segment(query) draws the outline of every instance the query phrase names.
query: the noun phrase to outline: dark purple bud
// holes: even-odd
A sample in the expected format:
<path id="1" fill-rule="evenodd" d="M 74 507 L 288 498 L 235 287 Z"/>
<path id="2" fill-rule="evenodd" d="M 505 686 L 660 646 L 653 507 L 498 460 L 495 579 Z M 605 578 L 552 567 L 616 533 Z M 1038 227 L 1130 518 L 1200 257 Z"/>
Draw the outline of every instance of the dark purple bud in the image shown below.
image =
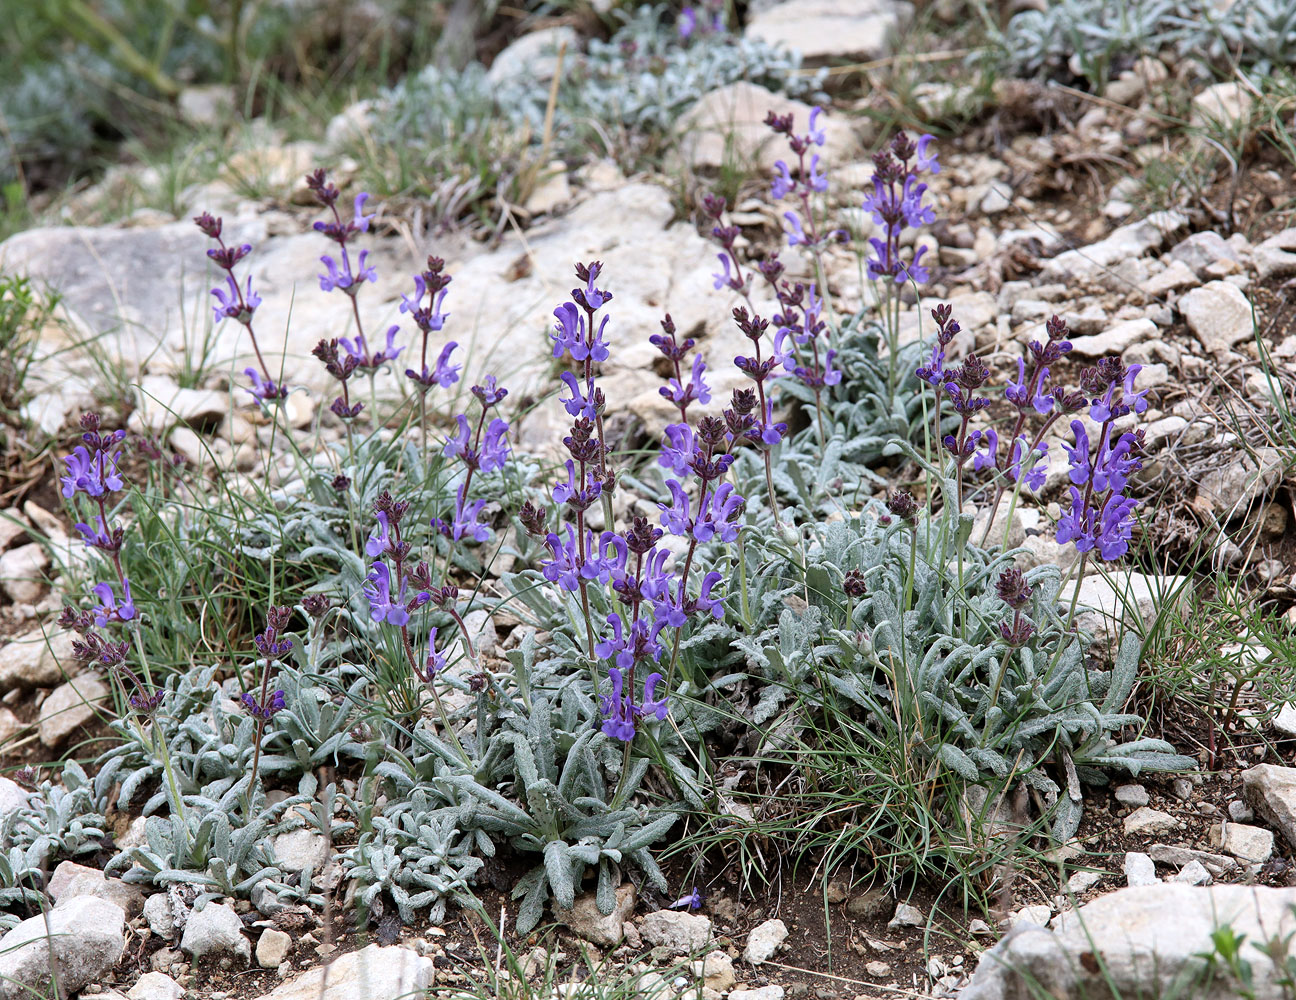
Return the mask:
<path id="1" fill-rule="evenodd" d="M 327 595 L 320 593 L 306 595 L 302 600 L 302 606 L 306 613 L 313 619 L 319 619 L 325 616 L 331 608 L 331 603 Z"/>
<path id="2" fill-rule="evenodd" d="M 996 583 L 996 590 L 998 595 L 1007 605 L 1015 610 L 1025 606 L 1033 590 L 1026 581 L 1020 569 L 1014 567 L 1004 570 L 1000 575 Z"/>
<path id="3" fill-rule="evenodd" d="M 863 573 L 858 570 L 848 570 L 845 575 L 843 583 L 843 591 L 849 597 L 856 599 L 865 595 L 867 589 Z"/>
<path id="4" fill-rule="evenodd" d="M 214 217 L 209 213 L 204 211 L 203 213 L 193 219 L 194 222 L 203 233 L 210 238 L 215 239 L 219 239 L 222 233 L 223 221 L 220 217 Z"/>
<path id="5" fill-rule="evenodd" d="M 916 523 L 916 517 L 919 507 L 913 496 L 908 490 L 900 489 L 893 492 L 887 503 L 887 508 L 891 514 L 902 519 L 912 526 Z"/>
<path id="6" fill-rule="evenodd" d="M 337 474 L 331 482 L 331 486 L 334 491 L 340 494 L 345 493 L 349 488 L 351 484 L 351 478 L 343 474 Z"/>
<path id="7" fill-rule="evenodd" d="M 530 534 L 542 537 L 546 536 L 548 532 L 546 523 L 547 519 L 547 508 L 541 505 L 535 505 L 528 499 L 523 505 L 519 513 L 519 518 L 526 531 Z"/>

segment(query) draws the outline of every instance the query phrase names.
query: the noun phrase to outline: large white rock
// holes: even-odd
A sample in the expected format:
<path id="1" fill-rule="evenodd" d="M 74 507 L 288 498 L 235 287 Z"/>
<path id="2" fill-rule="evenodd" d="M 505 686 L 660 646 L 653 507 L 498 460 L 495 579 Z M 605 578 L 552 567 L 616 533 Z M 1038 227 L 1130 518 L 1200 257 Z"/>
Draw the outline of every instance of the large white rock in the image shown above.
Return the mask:
<path id="1" fill-rule="evenodd" d="M 495 58 L 487 74 L 488 79 L 494 86 L 519 77 L 534 85 L 543 85 L 552 80 L 558 66 L 558 51 L 565 47 L 564 58 L 566 66 L 570 66 L 579 53 L 580 37 L 571 26 L 562 25 L 534 31 L 520 37 L 503 49 Z"/>
<path id="2" fill-rule="evenodd" d="M 1163 211 L 1150 214 L 1144 219 L 1118 228 L 1103 240 L 1085 247 L 1066 251 L 1045 262 L 1039 278 L 1044 282 L 1063 282 L 1078 278 L 1092 278 L 1124 261 L 1142 257 L 1152 250 L 1161 248 L 1169 236 L 1183 228 L 1188 221 L 1177 212 Z"/>
<path id="3" fill-rule="evenodd" d="M 1261 763 L 1243 772 L 1242 776 L 1244 800 L 1262 817 L 1275 826 L 1291 846 L 1296 847 L 1296 768 Z"/>
<path id="4" fill-rule="evenodd" d="M 1226 351 L 1233 346 L 1252 337 L 1254 333 L 1254 321 L 1251 303 L 1246 296 L 1235 284 L 1225 281 L 1212 281 L 1186 293 L 1179 301 L 1178 306 L 1189 329 L 1208 352 L 1215 353 Z"/>
<path id="5" fill-rule="evenodd" d="M 1207 88 L 1195 96 L 1192 101 L 1191 125 L 1197 128 L 1221 127 L 1230 131 L 1247 123 L 1254 100 L 1252 93 L 1239 82 L 1223 82 Z"/>
<path id="6" fill-rule="evenodd" d="M 13 603 L 31 603 L 38 600 L 45 586 L 46 570 L 50 561 L 43 546 L 34 542 L 7 551 L 0 555 L 0 585 Z"/>
<path id="7" fill-rule="evenodd" d="M 73 637 L 71 633 L 52 631 L 47 634 L 38 629 L 15 638 L 0 647 L 0 691 L 15 688 L 46 687 L 60 683 L 66 676 L 76 672 L 79 666 L 73 658 L 71 651 Z"/>
<path id="8" fill-rule="evenodd" d="M 913 8 L 911 4 L 894 0 L 786 0 L 752 14 L 744 33 L 745 37 L 787 47 L 798 52 L 810 63 L 836 60 L 865 61 L 890 55 L 899 34 L 912 20 Z"/>
<path id="9" fill-rule="evenodd" d="M 675 954 L 691 954 L 703 951 L 710 943 L 712 935 L 712 922 L 708 917 L 676 910 L 662 909 L 646 915 L 638 928 L 644 941 L 653 946 L 663 946 Z"/>
<path id="10" fill-rule="evenodd" d="M 770 960 L 789 935 L 788 929 L 783 920 L 777 918 L 764 921 L 750 931 L 744 952 L 744 958 L 749 964 L 758 965 Z"/>
<path id="11" fill-rule="evenodd" d="M 780 115 L 793 114 L 796 131 L 805 131 L 812 108 L 807 104 L 772 92 L 761 86 L 743 81 L 724 86 L 705 95 L 682 115 L 677 128 L 684 156 L 694 168 L 719 168 L 731 163 L 745 164 L 754 161 L 762 171 L 772 171 L 777 160 L 791 160 L 785 137 L 776 135 L 764 122 L 768 112 L 773 111 Z M 854 133 L 842 116 L 824 113 L 816 124 L 825 131 L 825 146 L 815 150 L 830 163 L 843 163 L 858 145 Z"/>
<path id="12" fill-rule="evenodd" d="M 1149 576 L 1136 572 L 1125 572 L 1115 568 L 1108 579 L 1096 572 L 1088 571 L 1079 586 L 1078 608 L 1088 609 L 1076 615 L 1081 627 L 1094 634 L 1096 639 L 1110 641 L 1119 637 L 1123 632 L 1152 622 L 1162 605 L 1179 600 L 1188 581 L 1183 576 Z M 1069 607 L 1075 591 L 1075 584 L 1071 583 L 1059 592 L 1058 601 L 1064 607 Z"/>
<path id="13" fill-rule="evenodd" d="M 93 897 L 78 897 L 22 922 L 0 938 L 0 1000 L 22 1000 L 53 995 L 50 968 L 52 957 L 58 969 L 58 984 L 64 995 L 70 995 L 109 972 L 121 958 L 125 948 L 125 915 L 120 907 L 104 899 Z"/>
<path id="14" fill-rule="evenodd" d="M 624 935 L 625 922 L 635 910 L 636 893 L 633 885 L 628 883 L 616 889 L 616 901 L 611 913 L 605 915 L 598 910 L 595 893 L 586 893 L 577 897 L 571 910 L 555 908 L 554 915 L 556 920 L 564 924 L 579 937 L 601 947 L 614 947 L 620 943 Z"/>
<path id="15" fill-rule="evenodd" d="M 41 704 L 39 716 L 38 732 L 42 744 L 49 748 L 58 747 L 74 732 L 91 721 L 109 697 L 110 692 L 106 683 L 93 673 L 85 673 L 74 678 L 56 688 Z"/>
<path id="16" fill-rule="evenodd" d="M 1054 931 L 1031 927 L 1010 934 L 983 955 L 961 1000 L 1024 1000 L 1039 996 L 1113 1000 L 1118 997 L 1192 996 L 1196 1000 L 1235 1000 L 1239 985 L 1227 975 L 1206 976 L 1204 955 L 1214 953 L 1211 935 L 1225 925 L 1248 943 L 1282 939 L 1296 930 L 1296 889 L 1229 885 L 1203 887 L 1164 883 L 1152 886 L 1123 889 L 1097 899 L 1054 920 Z M 1263 950 L 1245 945 L 1243 957 L 1251 964 L 1253 995 L 1259 1000 L 1278 1000 L 1286 995 L 1278 982 L 1279 974 Z"/>
<path id="17" fill-rule="evenodd" d="M 243 965 L 247 965 L 251 958 L 251 944 L 243 933 L 243 924 L 233 907 L 227 904 L 217 904 L 209 902 L 203 909 L 194 911 L 189 915 L 180 944 L 181 950 L 192 957 L 195 962 L 210 957 L 232 956 L 240 960 Z"/>
<path id="18" fill-rule="evenodd" d="M 331 963 L 311 969 L 293 981 L 283 984 L 264 996 L 262 1000 L 400 1000 L 419 996 L 434 983 L 434 960 L 419 955 L 412 950 L 398 946 L 383 947 L 372 943 L 363 949 L 340 956 Z"/>

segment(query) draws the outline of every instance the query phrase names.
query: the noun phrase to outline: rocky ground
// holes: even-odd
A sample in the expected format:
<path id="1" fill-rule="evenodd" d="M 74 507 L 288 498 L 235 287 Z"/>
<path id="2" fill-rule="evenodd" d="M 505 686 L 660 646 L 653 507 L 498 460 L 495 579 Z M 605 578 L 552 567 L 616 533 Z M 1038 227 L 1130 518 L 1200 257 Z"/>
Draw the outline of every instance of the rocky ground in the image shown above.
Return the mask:
<path id="1" fill-rule="evenodd" d="M 1144 366 L 1140 385 L 1151 387 L 1141 488 L 1150 499 L 1143 529 L 1153 564 L 1084 581 L 1085 623 L 1099 634 L 1153 621 L 1218 571 L 1246 584 L 1265 613 L 1280 619 L 1296 606 L 1290 418 L 1296 375 L 1296 232 L 1283 199 L 1296 177 L 1290 164 L 1260 152 L 1232 193 L 1231 226 L 1204 218 L 1199 206 L 1138 207 L 1137 167 L 1187 139 L 1160 127 L 1149 82 L 1174 69 L 1159 63 L 1112 82 L 1105 96 L 1053 95 L 1055 127 L 1019 123 L 1022 96 L 1006 86 L 981 125 L 944 143 L 934 190 L 942 219 L 925 235 L 939 264 L 925 298 L 902 313 L 906 337 L 927 336 L 931 304 L 949 301 L 964 331 L 954 349 L 1007 369 L 1055 313 L 1069 324 L 1077 367 L 1111 354 Z M 710 895 L 700 914 L 665 908 L 625 887 L 610 918 L 582 897 L 557 940 L 515 942 L 533 979 L 557 973 L 556 995 L 578 997 L 593 954 L 637 979 L 638 996 L 758 999 L 908 996 L 1027 997 L 1023 968 L 1051 995 L 1121 995 L 1156 984 L 1168 995 L 1235 996 L 1235 980 L 1209 962 L 1221 926 L 1245 937 L 1255 996 L 1292 996 L 1296 958 L 1285 953 L 1296 927 L 1295 710 L 1267 700 L 1263 686 L 1240 684 L 1228 714 L 1190 718 L 1165 708 L 1158 733 L 1201 759 L 1199 773 L 1117 786 L 1091 806 L 1077 840 L 1052 854 L 1053 872 L 1018 871 L 987 917 L 955 916 L 923 886 L 899 901 L 838 878 L 822 887 L 798 873 L 763 898 L 745 899 L 736 881 Z M 237 150 L 230 168 L 271 176 L 278 195 L 248 200 L 224 180 L 186 191 L 180 219 L 147 210 L 113 225 L 78 224 L 110 193 L 91 189 L 68 209 L 67 225 L 37 227 L 0 243 L 0 269 L 24 273 L 60 291 L 61 307 L 42 335 L 26 418 L 48 435 L 62 434 L 79 412 L 126 386 L 130 429 L 191 469 L 254 471 L 264 446 L 281 449 L 274 475 L 291 480 L 294 459 L 230 386 L 249 358 L 243 339 L 206 336 L 205 239 L 186 218 L 204 211 L 223 215 L 232 238 L 251 243 L 267 350 L 308 390 L 289 397 L 290 422 L 317 447 L 342 433 L 317 421 L 313 402 L 326 379 L 309 350 L 338 325 L 337 306 L 314 283 L 320 244 L 299 180 L 312 165 L 333 165 L 338 151 L 326 141 Z M 602 383 L 635 418 L 618 431 L 631 448 L 671 418 L 647 338 L 665 311 L 714 358 L 737 354 L 743 343 L 712 287 L 714 248 L 665 175 L 625 177 L 613 162 L 596 160 L 556 171 L 501 234 L 416 232 L 399 205 L 380 206 L 370 253 L 382 278 L 368 300 L 375 324 L 395 321 L 406 278 L 433 251 L 454 277 L 451 311 L 470 377 L 489 369 L 535 405 L 518 424 L 518 446 L 544 456 L 562 434 L 545 331 L 574 259 L 600 259 L 615 276 L 620 348 Z M 0 1000 L 18 997 L 56 961 L 63 996 L 287 999 L 485 994 L 496 947 L 486 928 L 466 917 L 359 938 L 340 916 L 291 907 L 269 919 L 242 901 L 192 907 L 182 888 L 148 896 L 95 868 L 62 862 L 46 886 L 53 907 L 0 937 Z M 68 637 L 51 626 L 63 600 L 60 582 L 80 555 L 49 479 L 11 492 L 1 528 L 0 750 L 16 767 L 83 752 L 109 688 L 71 659 Z M 798 44 L 809 58 L 864 61 L 885 55 L 887 32 L 908 18 L 908 4 L 849 5 L 789 0 L 750 20 L 747 32 Z M 683 121 L 679 155 L 694 178 L 720 167 L 735 148 L 759 164 L 771 158 L 760 122 L 769 108 L 806 115 L 810 107 L 742 82 L 702 97 Z M 846 210 L 858 206 L 872 171 L 873 130 L 838 112 L 828 120 L 833 199 Z M 1009 540 L 1064 568 L 1074 556 L 1051 539 L 1067 469 L 1056 461 L 1039 503 L 1018 509 Z M 754 187 L 733 208 L 746 242 L 769 245 L 781 240 L 781 213 Z M 828 256 L 829 283 L 846 309 L 868 301 L 853 251 Z M 1194 114 L 1242 117 L 1251 95 L 1229 81 L 1195 93 Z M 1236 657 L 1243 674 L 1282 654 L 1239 635 Z M 327 866 L 328 845 L 304 835 L 281 850 Z M 0 777 L 0 808 L 15 808 L 29 793 Z M 119 817 L 118 844 L 143 833 L 131 817 Z"/>

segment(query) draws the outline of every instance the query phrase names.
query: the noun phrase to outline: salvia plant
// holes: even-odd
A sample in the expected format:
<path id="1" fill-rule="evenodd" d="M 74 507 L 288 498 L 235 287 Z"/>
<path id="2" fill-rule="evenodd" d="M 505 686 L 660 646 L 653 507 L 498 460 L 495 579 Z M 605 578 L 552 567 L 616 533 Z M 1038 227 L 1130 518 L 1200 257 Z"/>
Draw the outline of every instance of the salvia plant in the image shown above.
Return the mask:
<path id="1" fill-rule="evenodd" d="M 1105 664 L 1075 622 L 1080 580 L 1093 562 L 1121 558 L 1134 540 L 1144 398 L 1136 367 L 1105 358 L 1069 386 L 1053 377 L 1071 344 L 1056 317 L 1006 374 L 967 353 L 951 306 L 930 308 L 933 336 L 915 344 L 898 344 L 900 286 L 919 291 L 930 275 L 904 231 L 932 224 L 923 176 L 939 169 L 931 137 L 896 136 L 879 155 L 868 201 L 876 236 L 853 250 L 877 294 L 869 308 L 844 316 L 829 294 L 828 262 L 851 238 L 835 224 L 819 109 L 804 124 L 772 114 L 768 124 L 791 152 L 773 174 L 771 196 L 786 205 L 786 247 L 757 256 L 714 194 L 699 205 L 719 252 L 714 288 L 737 301 L 730 315 L 749 346 L 735 359 L 712 359 L 665 314 L 650 340 L 665 365 L 660 391 L 675 413 L 645 463 L 612 450 L 601 370 L 627 343 L 616 319 L 615 277 L 598 260 L 577 264 L 571 294 L 552 308 L 553 393 L 571 421 L 556 470 L 513 451 L 508 390 L 485 375 L 439 423 L 429 397 L 458 383 L 445 262 L 430 256 L 400 308 L 416 329 L 367 334 L 364 285 L 373 279 L 364 194 L 348 202 L 319 170 L 308 181 L 323 211 L 320 291 L 340 304 L 346 332 L 315 349 L 337 389 L 327 413 L 346 433 L 313 455 L 295 449 L 298 480 L 267 490 L 263 511 L 237 525 L 238 552 L 284 569 L 250 636 L 185 670 L 152 671 L 142 637 L 167 626 L 136 606 L 130 588 L 132 517 L 150 498 L 121 474 L 120 435 L 89 415 L 62 482 L 97 573 L 93 606 L 65 610 L 80 659 L 108 673 L 119 695 L 115 745 L 100 757 L 93 781 L 68 765 L 63 798 L 45 786 L 46 809 L 5 820 L 0 902 L 21 907 L 37 862 L 81 850 L 108 806 L 145 816 L 144 838 L 109 862 L 126 879 L 162 886 L 187 881 L 212 894 L 247 895 L 264 913 L 290 902 L 323 903 L 322 872 L 290 873 L 275 852 L 276 836 L 305 826 L 337 849 L 329 865 L 368 914 L 439 918 L 451 902 L 468 905 L 485 861 L 505 849 L 535 862 L 514 888 L 516 927 L 524 933 L 589 887 L 605 913 L 628 875 L 688 907 L 701 897 L 667 881 L 654 854 L 686 811 L 707 817 L 724 808 L 712 754 L 736 733 L 763 761 L 816 740 L 816 724 L 834 716 L 882 735 L 918 789 L 936 772 L 966 785 L 1025 781 L 1051 810 L 1053 836 L 1065 840 L 1078 828 L 1084 782 L 1192 765 L 1125 711 L 1141 648 L 1128 636 Z M 1025 568 L 994 530 L 998 517 L 1047 485 L 1050 435 L 1069 424 L 1066 498 L 1055 536 L 1081 553 L 1069 580 L 1056 565 Z M 275 371 L 254 342 L 255 292 L 233 272 L 249 249 L 224 243 L 221 220 L 200 216 L 223 277 L 216 314 L 244 326 L 258 366 L 244 371 L 252 404 L 278 429 L 290 372 Z M 723 30 L 707 7 L 678 26 L 687 47 Z M 721 400 L 708 382 L 719 362 L 734 364 L 747 383 Z M 986 419 L 998 391 L 1011 412 L 1007 426 Z M 506 611 L 513 628 L 502 645 L 492 638 Z M 884 459 L 906 480 L 890 483 L 876 471 Z M 975 504 L 986 509 L 986 528 L 972 538 Z M 347 780 L 321 782 L 326 765 Z"/>

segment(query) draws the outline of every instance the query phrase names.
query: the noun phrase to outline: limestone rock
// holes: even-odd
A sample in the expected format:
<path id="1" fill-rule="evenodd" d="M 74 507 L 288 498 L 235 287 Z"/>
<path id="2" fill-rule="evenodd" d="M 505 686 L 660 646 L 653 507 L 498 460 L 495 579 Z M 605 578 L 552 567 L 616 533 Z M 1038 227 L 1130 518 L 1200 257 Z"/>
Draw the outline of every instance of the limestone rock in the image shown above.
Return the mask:
<path id="1" fill-rule="evenodd" d="M 86 673 L 78 676 L 56 688 L 41 704 L 39 715 L 38 732 L 42 744 L 51 749 L 59 746 L 74 732 L 94 719 L 97 705 L 108 700 L 110 692 L 106 684 L 96 674 Z"/>
<path id="2" fill-rule="evenodd" d="M 31 802 L 31 794 L 9 778 L 0 777 L 0 816 L 6 815 L 10 812 L 30 807 Z"/>
<path id="3" fill-rule="evenodd" d="M 924 914 L 918 908 L 906 903 L 898 903 L 895 912 L 887 926 L 892 930 L 904 927 L 923 927 L 926 921 Z"/>
<path id="4" fill-rule="evenodd" d="M 80 897 L 93 896 L 105 899 L 118 905 L 129 918 L 141 913 L 145 897 L 139 887 L 125 882 L 118 878 L 107 878 L 101 870 L 65 861 L 57 866 L 49 882 L 49 893 L 56 901 L 61 902 Z"/>
<path id="5" fill-rule="evenodd" d="M 744 958 L 749 964 L 759 965 L 769 960 L 788 937 L 788 928 L 781 919 L 770 919 L 753 928 L 749 934 L 744 952 Z"/>
<path id="6" fill-rule="evenodd" d="M 911 4 L 890 0 L 787 0 L 756 12 L 751 17 L 744 33 L 746 38 L 757 39 L 797 51 L 809 62 L 836 60 L 863 61 L 881 58 L 890 54 L 900 30 L 912 20 L 913 10 Z"/>
<path id="7" fill-rule="evenodd" d="M 712 935 L 712 922 L 708 917 L 672 910 L 662 909 L 646 915 L 639 926 L 640 935 L 649 945 L 665 947 L 674 954 L 690 954 L 701 952 L 709 945 Z"/>
<path id="8" fill-rule="evenodd" d="M 580 37 L 571 26 L 561 25 L 537 30 L 521 36 L 507 46 L 495 57 L 487 74 L 488 80 L 495 86 L 516 78 L 524 78 L 529 84 L 543 85 L 551 81 L 557 70 L 559 49 L 565 46 L 564 61 L 569 66 L 579 51 Z"/>
<path id="9" fill-rule="evenodd" d="M 1090 610 L 1078 616 L 1081 627 L 1091 632 L 1099 639 L 1114 640 L 1128 628 L 1137 626 L 1139 622 L 1125 619 L 1136 614 L 1144 625 L 1153 621 L 1163 602 L 1178 598 L 1188 581 L 1183 576 L 1148 576 L 1135 572 L 1125 573 L 1115 572 L 1110 581 L 1094 573 L 1088 573 L 1080 583 L 1078 605 Z M 1076 588 L 1072 584 L 1059 591 L 1058 600 L 1064 607 L 1068 607 Z"/>
<path id="10" fill-rule="evenodd" d="M 1165 832 L 1178 827 L 1178 820 L 1173 816 L 1165 812 L 1147 807 L 1141 807 L 1126 817 L 1123 822 L 1124 831 L 1127 836 L 1132 836 Z"/>
<path id="11" fill-rule="evenodd" d="M 434 961 L 404 947 L 372 944 L 360 950 L 341 955 L 329 965 L 313 968 L 291 982 L 282 984 L 260 1000 L 354 1000 L 361 997 L 365 1000 L 405 1000 L 418 996 L 432 986 L 434 978 Z"/>
<path id="12" fill-rule="evenodd" d="M 1218 877 L 1236 872 L 1239 866 L 1233 858 L 1204 851 L 1161 844 L 1153 844 L 1147 851 L 1155 862 L 1183 867 L 1196 861 L 1201 864 L 1213 875 Z"/>
<path id="13" fill-rule="evenodd" d="M 1123 354 L 1127 349 L 1135 344 L 1158 337 L 1158 329 L 1150 319 L 1142 318 L 1118 323 L 1099 335 L 1071 338 L 1073 353 L 1080 357 L 1100 357 Z"/>
<path id="14" fill-rule="evenodd" d="M 1271 723 L 1272 728 L 1283 737 L 1290 738 L 1296 737 L 1296 705 L 1288 703 L 1283 705 L 1275 716 Z"/>
<path id="15" fill-rule="evenodd" d="M 693 963 L 694 972 L 703 982 L 704 987 L 722 994 L 728 992 L 736 982 L 733 959 L 723 951 L 717 950 L 708 953 L 704 960 Z"/>
<path id="16" fill-rule="evenodd" d="M 273 840 L 272 845 L 275 858 L 286 871 L 299 872 L 309 868 L 315 873 L 319 873 L 328 859 L 328 846 L 323 836 L 313 829 L 302 828 L 277 835 Z"/>
<path id="17" fill-rule="evenodd" d="M 255 955 L 259 967 L 267 969 L 277 969 L 285 959 L 292 944 L 292 938 L 288 934 L 274 928 L 266 928 L 262 932 L 257 944 Z"/>
<path id="18" fill-rule="evenodd" d="M 170 977 L 161 972 L 153 971 L 142 975 L 126 994 L 132 1000 L 181 1000 L 184 994 L 183 988 Z"/>
<path id="19" fill-rule="evenodd" d="M 1264 863 L 1272 857 L 1274 846 L 1274 837 L 1273 832 L 1259 827 L 1233 822 L 1225 824 L 1221 845 L 1225 852 L 1245 862 L 1254 863 Z"/>
<path id="20" fill-rule="evenodd" d="M 1151 885 L 1159 882 L 1153 860 L 1146 854 L 1137 852 L 1127 852 L 1124 860 L 1123 869 L 1126 879 L 1127 885 L 1133 887 Z"/>
<path id="21" fill-rule="evenodd" d="M 46 635 L 38 629 L 0 645 L 0 691 L 15 688 L 49 688 L 76 672 L 76 662 L 73 658 L 73 637 L 70 632 L 50 632 Z"/>
<path id="22" fill-rule="evenodd" d="M 0 555 L 0 585 L 13 603 L 33 603 L 39 599 L 45 584 L 45 571 L 50 561 L 44 547 L 34 542 L 7 551 Z"/>
<path id="23" fill-rule="evenodd" d="M 1209 885 L 1213 880 L 1212 875 L 1200 861 L 1194 860 L 1186 865 L 1174 876 L 1169 881 L 1191 885 Z"/>
<path id="24" fill-rule="evenodd" d="M 578 897 L 570 910 L 556 908 L 554 914 L 556 920 L 564 924 L 579 937 L 601 947 L 616 947 L 624 937 L 624 924 L 634 911 L 636 899 L 636 893 L 633 885 L 627 883 L 616 889 L 616 902 L 611 914 L 605 915 L 599 911 L 594 893 L 585 893 Z"/>
<path id="25" fill-rule="evenodd" d="M 1171 260 L 1165 270 L 1153 276 L 1142 285 L 1142 291 L 1150 297 L 1158 298 L 1167 294 L 1195 287 L 1201 284 L 1201 280 L 1194 270 L 1181 260 Z"/>
<path id="26" fill-rule="evenodd" d="M 1142 220 L 1119 227 L 1103 240 L 1080 249 L 1066 251 L 1046 261 L 1040 275 L 1040 280 L 1048 282 L 1064 282 L 1075 278 L 1092 277 L 1125 261 L 1140 258 L 1152 250 L 1159 249 L 1170 235 L 1184 227 L 1187 220 L 1176 211 L 1154 212 Z"/>
<path id="27" fill-rule="evenodd" d="M 1250 91 L 1239 82 L 1223 82 L 1207 88 L 1195 96 L 1192 101 L 1191 126 L 1198 128 L 1208 128 L 1213 125 L 1231 130 L 1247 123 L 1254 100 Z"/>
<path id="28" fill-rule="evenodd" d="M 143 915 L 152 933 L 165 940 L 173 939 L 178 928 L 176 923 L 174 911 L 168 893 L 160 892 L 149 896 L 144 902 L 143 909 Z"/>
<path id="29" fill-rule="evenodd" d="M 1208 267 L 1223 259 L 1237 263 L 1239 259 L 1236 250 L 1216 232 L 1202 231 L 1189 236 L 1175 246 L 1169 253 L 1170 260 L 1184 263 L 1199 277 L 1206 276 Z"/>
<path id="30" fill-rule="evenodd" d="M 1135 784 L 1125 784 L 1114 788 L 1114 795 L 1119 804 L 1135 807 L 1148 806 L 1150 799 L 1147 790 L 1143 785 Z"/>
<path id="31" fill-rule="evenodd" d="M 251 960 L 251 945 L 243 933 L 243 924 L 233 907 L 227 904 L 209 903 L 203 909 L 194 911 L 189 915 L 180 944 L 181 950 L 192 957 L 195 962 L 211 957 L 235 956 L 245 967 Z"/>
<path id="32" fill-rule="evenodd" d="M 1281 482 L 1284 466 L 1283 454 L 1276 448 L 1260 448 L 1253 454 L 1242 450 L 1231 462 L 1203 474 L 1198 485 L 1198 498 L 1204 497 L 1210 504 L 1213 511 L 1228 517 L 1245 511 L 1258 499 L 1272 493 Z"/>
<path id="33" fill-rule="evenodd" d="M 1296 273 L 1296 228 L 1291 228 L 1280 232 L 1256 245 L 1252 252 L 1252 262 L 1258 278 L 1264 280 L 1271 278 L 1284 278 Z"/>
<path id="34" fill-rule="evenodd" d="M 769 110 L 779 114 L 792 114 L 797 128 L 804 129 L 812 109 L 809 105 L 774 93 L 758 85 L 744 81 L 731 84 L 708 93 L 682 115 L 678 127 L 683 155 L 693 167 L 718 169 L 737 158 L 739 163 L 755 159 L 762 172 L 772 170 L 777 160 L 786 158 L 786 150 L 764 122 Z M 850 127 L 840 116 L 823 115 L 817 123 L 826 133 L 825 147 L 818 152 L 830 162 L 846 162 L 855 148 L 856 139 Z"/>
<path id="35" fill-rule="evenodd" d="M 0 1000 L 29 1000 L 30 996 L 53 996 L 50 972 L 51 951 L 58 968 L 59 986 L 65 995 L 70 995 L 109 972 L 121 958 L 125 948 L 125 915 L 118 905 L 98 897 L 79 897 L 20 923 L 0 939 Z"/>
<path id="36" fill-rule="evenodd" d="M 1153 886 L 1123 889 L 1097 899 L 1055 920 L 1053 932 L 1030 927 L 1010 934 L 983 955 L 969 985 L 961 992 L 961 1000 L 1023 1000 L 1035 996 L 1103 998 L 1140 996 L 1163 997 L 1178 995 L 1184 982 L 1193 982 L 1192 996 L 1198 1000 L 1231 1000 L 1237 996 L 1237 984 L 1227 976 L 1201 978 L 1201 955 L 1213 953 L 1212 933 L 1226 925 L 1249 941 L 1267 941 L 1296 931 L 1296 890 L 1236 885 L 1194 886 L 1164 883 Z M 1252 949 L 1245 955 L 1252 969 L 1254 997 L 1275 1000 L 1283 996 L 1276 970 L 1262 952 Z M 1100 963 L 1084 956 L 1102 955 Z"/>
<path id="37" fill-rule="evenodd" d="M 1296 847 L 1296 768 L 1261 763 L 1243 772 L 1242 777 L 1244 798 L 1260 816 L 1277 828 L 1291 846 Z"/>
<path id="38" fill-rule="evenodd" d="M 1189 329 L 1209 353 L 1220 353 L 1253 336 L 1253 319 L 1251 303 L 1246 296 L 1235 284 L 1225 281 L 1212 281 L 1185 294 L 1179 302 L 1179 308 Z"/>

